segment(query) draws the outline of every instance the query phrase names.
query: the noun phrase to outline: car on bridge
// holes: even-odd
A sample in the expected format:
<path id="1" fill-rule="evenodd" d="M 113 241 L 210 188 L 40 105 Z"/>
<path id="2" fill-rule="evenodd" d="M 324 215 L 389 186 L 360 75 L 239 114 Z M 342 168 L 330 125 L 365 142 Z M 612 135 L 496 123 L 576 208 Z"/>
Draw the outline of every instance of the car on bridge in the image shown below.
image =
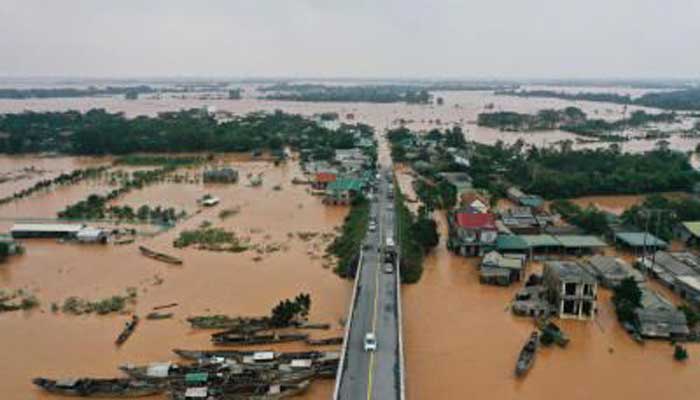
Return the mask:
<path id="1" fill-rule="evenodd" d="M 376 351 L 377 346 L 377 342 L 375 334 L 373 332 L 369 332 L 365 334 L 364 343 L 364 350 L 367 352 L 372 352 Z"/>
<path id="2" fill-rule="evenodd" d="M 394 272 L 394 268 L 393 263 L 389 262 L 385 263 L 383 268 L 383 272 L 387 274 L 390 274 Z"/>

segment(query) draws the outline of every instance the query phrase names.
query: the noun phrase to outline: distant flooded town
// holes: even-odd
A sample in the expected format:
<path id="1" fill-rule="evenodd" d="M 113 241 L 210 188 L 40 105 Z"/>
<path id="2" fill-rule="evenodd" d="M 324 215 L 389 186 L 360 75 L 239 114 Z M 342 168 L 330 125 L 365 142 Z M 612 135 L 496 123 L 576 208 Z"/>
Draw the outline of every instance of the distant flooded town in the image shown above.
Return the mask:
<path id="1" fill-rule="evenodd" d="M 5 363 L 0 389 L 5 400 L 50 399 L 59 396 L 177 399 L 489 399 L 694 398 L 700 390 L 700 118 L 700 87 L 693 81 L 457 81 L 223 80 L 64 81 L 0 79 L 0 331 Z"/>

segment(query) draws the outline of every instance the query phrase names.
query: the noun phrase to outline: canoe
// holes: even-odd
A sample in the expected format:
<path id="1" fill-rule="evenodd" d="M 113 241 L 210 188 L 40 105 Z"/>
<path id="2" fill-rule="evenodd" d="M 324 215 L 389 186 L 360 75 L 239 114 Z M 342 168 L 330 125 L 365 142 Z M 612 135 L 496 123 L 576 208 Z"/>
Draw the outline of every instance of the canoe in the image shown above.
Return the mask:
<path id="1" fill-rule="evenodd" d="M 138 324 L 140 319 L 137 315 L 133 315 L 132 320 L 127 322 L 123 330 L 116 339 L 115 344 L 118 346 L 122 345 L 132 335 L 136 328 Z"/>
<path id="2" fill-rule="evenodd" d="M 516 365 L 515 371 L 515 375 L 519 377 L 527 373 L 532 366 L 534 362 L 539 343 L 539 333 L 536 331 L 534 331 L 529 338 L 523 347 L 519 355 Z"/>
<path id="3" fill-rule="evenodd" d="M 32 380 L 35 385 L 51 393 L 65 396 L 111 398 L 143 397 L 164 393 L 166 388 L 162 385 L 129 379 L 102 379 L 80 378 L 54 380 L 43 378 L 36 378 Z"/>
<path id="4" fill-rule="evenodd" d="M 159 320 L 172 318 L 175 315 L 172 313 L 166 313 L 152 312 L 148 314 L 147 314 L 146 318 L 149 320 Z"/>
<path id="5" fill-rule="evenodd" d="M 139 246 L 139 249 L 142 254 L 147 257 L 163 262 L 176 265 L 180 265 L 183 263 L 181 259 L 162 253 L 157 252 L 149 249 L 143 246 Z"/>
<path id="6" fill-rule="evenodd" d="M 279 334 L 277 333 L 261 335 L 253 335 L 224 332 L 212 334 L 212 342 L 217 345 L 253 345 L 279 343 L 298 341 L 303 341 L 308 338 L 308 334 Z"/>
<path id="7" fill-rule="evenodd" d="M 339 345 L 343 343 L 344 338 L 342 337 L 331 337 L 333 338 L 315 339 L 306 339 L 306 343 L 309 345 L 315 346 L 328 345 Z"/>
<path id="8" fill-rule="evenodd" d="M 306 380 L 298 383 L 287 383 L 251 386 L 249 385 L 238 385 L 215 387 L 193 387 L 173 389 L 170 397 L 174 400 L 183 400 L 193 398 L 205 398 L 208 400 L 277 400 L 300 395 L 306 391 L 310 385 L 310 381 Z"/>

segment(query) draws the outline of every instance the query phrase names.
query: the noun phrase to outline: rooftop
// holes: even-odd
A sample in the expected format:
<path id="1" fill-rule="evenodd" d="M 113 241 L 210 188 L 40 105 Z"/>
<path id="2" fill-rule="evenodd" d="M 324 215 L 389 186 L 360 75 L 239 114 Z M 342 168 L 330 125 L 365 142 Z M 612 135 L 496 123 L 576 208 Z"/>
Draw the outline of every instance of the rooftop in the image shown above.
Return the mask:
<path id="1" fill-rule="evenodd" d="M 622 241 L 625 244 L 630 247 L 666 247 L 667 243 L 660 239 L 649 233 L 643 232 L 616 232 L 615 235 L 616 240 Z"/>
<path id="2" fill-rule="evenodd" d="M 692 222 L 682 222 L 682 224 L 692 235 L 696 237 L 700 237 L 700 221 L 694 221 Z"/>
<path id="3" fill-rule="evenodd" d="M 480 229 L 496 229 L 495 220 L 495 215 L 490 213 L 475 213 L 457 212 L 455 215 L 455 220 L 458 226 L 469 229 L 479 228 Z"/>
<path id="4" fill-rule="evenodd" d="M 26 224 L 16 224 L 11 228 L 11 232 L 19 231 L 26 232 L 77 232 L 79 231 L 85 226 L 80 224 L 36 224 L 28 223 Z"/>
<path id="5" fill-rule="evenodd" d="M 608 245 L 596 236 L 588 235 L 558 235 L 554 237 L 563 247 L 568 248 L 587 248 L 604 247 Z"/>
<path id="6" fill-rule="evenodd" d="M 329 183 L 327 189 L 331 191 L 350 191 L 350 190 L 358 192 L 362 190 L 362 183 L 360 180 L 354 179 L 345 178 L 341 178 Z"/>

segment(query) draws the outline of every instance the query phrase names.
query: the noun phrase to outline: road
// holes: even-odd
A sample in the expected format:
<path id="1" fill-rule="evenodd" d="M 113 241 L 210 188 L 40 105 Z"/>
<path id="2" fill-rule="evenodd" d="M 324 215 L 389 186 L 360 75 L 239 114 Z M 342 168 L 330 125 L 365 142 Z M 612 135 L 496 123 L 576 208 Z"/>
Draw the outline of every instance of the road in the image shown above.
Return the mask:
<path id="1" fill-rule="evenodd" d="M 386 198 L 390 185 L 385 178 L 391 169 L 380 169 L 381 176 L 371 203 L 371 214 L 377 220 L 377 229 L 373 232 L 368 232 L 366 242 L 371 247 L 363 252 L 362 265 L 358 276 L 356 302 L 351 319 L 345 363 L 342 374 L 338 395 L 338 399 L 348 400 L 373 399 L 379 400 L 400 399 L 399 355 L 398 348 L 399 323 L 397 315 L 397 297 L 396 286 L 398 278 L 395 265 L 393 273 L 385 273 L 383 267 L 383 251 L 387 236 L 395 237 L 394 232 L 395 219 L 393 201 Z M 377 339 L 377 350 L 373 352 L 364 352 L 364 337 L 367 332 L 374 332 Z"/>

